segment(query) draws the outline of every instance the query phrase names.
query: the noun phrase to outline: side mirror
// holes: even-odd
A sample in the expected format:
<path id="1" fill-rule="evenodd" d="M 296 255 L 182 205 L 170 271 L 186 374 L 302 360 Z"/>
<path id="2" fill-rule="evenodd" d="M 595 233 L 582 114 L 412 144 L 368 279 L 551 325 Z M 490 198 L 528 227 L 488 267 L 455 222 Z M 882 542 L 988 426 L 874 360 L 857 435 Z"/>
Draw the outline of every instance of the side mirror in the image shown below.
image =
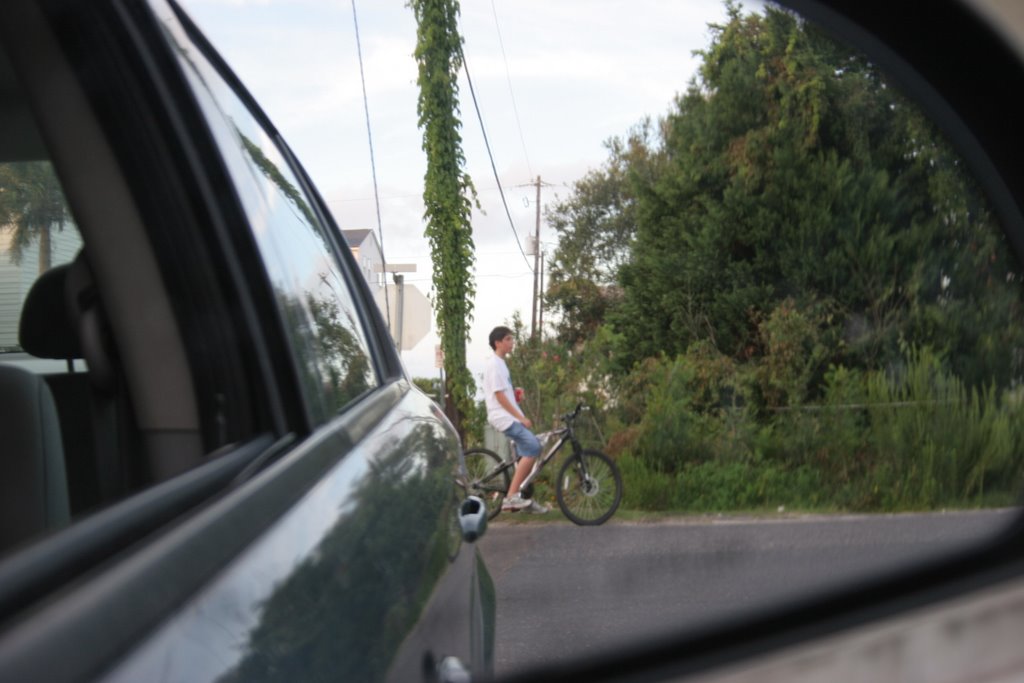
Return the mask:
<path id="1" fill-rule="evenodd" d="M 473 543 L 485 534 L 487 526 L 487 509 L 485 503 L 479 498 L 475 496 L 468 496 L 459 506 L 459 520 L 463 538 L 466 542 Z"/>

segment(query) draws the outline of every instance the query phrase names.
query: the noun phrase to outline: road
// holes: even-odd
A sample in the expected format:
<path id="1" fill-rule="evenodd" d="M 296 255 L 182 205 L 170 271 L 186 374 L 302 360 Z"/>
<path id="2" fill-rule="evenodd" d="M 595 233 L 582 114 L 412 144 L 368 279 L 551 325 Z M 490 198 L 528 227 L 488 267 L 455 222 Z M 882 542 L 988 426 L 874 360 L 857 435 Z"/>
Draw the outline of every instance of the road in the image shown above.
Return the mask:
<path id="1" fill-rule="evenodd" d="M 565 657 L 583 657 L 666 631 L 679 630 L 760 607 L 955 550 L 987 538 L 1009 519 L 1009 511 L 970 512 L 898 515 L 766 518 L 688 518 L 652 523 L 609 523 L 601 527 L 583 528 L 566 523 L 492 523 L 480 546 L 495 581 L 498 599 L 496 672 L 499 676 Z"/>

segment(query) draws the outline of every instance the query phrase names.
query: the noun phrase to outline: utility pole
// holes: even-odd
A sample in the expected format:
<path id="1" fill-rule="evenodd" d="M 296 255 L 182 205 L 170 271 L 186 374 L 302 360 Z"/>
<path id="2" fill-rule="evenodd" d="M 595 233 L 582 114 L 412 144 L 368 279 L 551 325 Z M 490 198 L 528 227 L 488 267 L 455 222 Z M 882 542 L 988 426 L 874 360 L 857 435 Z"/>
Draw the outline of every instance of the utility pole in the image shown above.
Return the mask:
<path id="1" fill-rule="evenodd" d="M 395 339 L 398 350 L 401 352 L 403 345 L 404 297 L 405 292 L 404 281 L 404 275 L 394 271 L 393 276 L 396 287 L 396 292 L 397 306 Z"/>
<path id="2" fill-rule="evenodd" d="M 544 286 L 543 277 L 545 266 L 545 256 L 542 252 L 540 262 L 540 288 L 541 296 L 537 299 L 538 313 L 538 321 L 539 339 L 543 342 L 543 296 Z"/>
<path id="3" fill-rule="evenodd" d="M 534 275 L 531 326 L 531 339 L 536 339 L 538 324 L 538 300 L 540 245 L 540 241 L 539 237 L 541 216 L 541 178 L 538 174 L 536 181 L 536 224 L 534 256 Z"/>

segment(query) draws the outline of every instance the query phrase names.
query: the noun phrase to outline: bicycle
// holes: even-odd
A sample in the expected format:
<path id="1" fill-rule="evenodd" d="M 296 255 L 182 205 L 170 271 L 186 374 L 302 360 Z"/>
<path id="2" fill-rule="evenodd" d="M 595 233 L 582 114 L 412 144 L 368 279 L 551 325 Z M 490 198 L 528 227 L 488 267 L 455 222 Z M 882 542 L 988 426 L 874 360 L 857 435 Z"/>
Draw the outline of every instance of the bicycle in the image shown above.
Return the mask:
<path id="1" fill-rule="evenodd" d="M 533 483 L 543 468 L 567 443 L 571 444 L 573 453 L 564 461 L 557 478 L 556 497 L 559 506 L 565 516 L 577 525 L 600 525 L 612 517 L 621 501 L 623 487 L 621 473 L 613 461 L 602 452 L 582 447 L 575 435 L 575 421 L 585 405 L 578 403 L 574 411 L 561 417 L 563 427 L 536 435 L 543 443 L 555 436 L 557 440 L 553 446 L 539 457 L 519 489 L 524 497 L 532 496 Z M 501 511 L 502 503 L 510 485 L 517 458 L 505 459 L 488 449 L 478 447 L 465 450 L 465 461 L 468 474 L 467 492 L 484 500 L 488 510 L 488 519 L 494 519 Z"/>

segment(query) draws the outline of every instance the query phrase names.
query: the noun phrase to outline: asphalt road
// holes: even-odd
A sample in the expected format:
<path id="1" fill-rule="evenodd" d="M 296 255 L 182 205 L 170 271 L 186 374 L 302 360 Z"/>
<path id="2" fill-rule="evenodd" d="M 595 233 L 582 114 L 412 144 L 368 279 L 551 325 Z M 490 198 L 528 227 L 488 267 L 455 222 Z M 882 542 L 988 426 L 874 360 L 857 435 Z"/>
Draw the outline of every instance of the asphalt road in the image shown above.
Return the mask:
<path id="1" fill-rule="evenodd" d="M 959 549 L 987 538 L 1009 520 L 1008 511 L 896 515 L 772 518 L 689 518 L 653 523 L 609 523 L 600 527 L 582 528 L 563 522 L 526 524 L 493 522 L 480 546 L 496 584 L 498 600 L 496 674 L 503 675 L 562 658 L 586 656 L 674 630 L 682 630 L 848 582 Z"/>

